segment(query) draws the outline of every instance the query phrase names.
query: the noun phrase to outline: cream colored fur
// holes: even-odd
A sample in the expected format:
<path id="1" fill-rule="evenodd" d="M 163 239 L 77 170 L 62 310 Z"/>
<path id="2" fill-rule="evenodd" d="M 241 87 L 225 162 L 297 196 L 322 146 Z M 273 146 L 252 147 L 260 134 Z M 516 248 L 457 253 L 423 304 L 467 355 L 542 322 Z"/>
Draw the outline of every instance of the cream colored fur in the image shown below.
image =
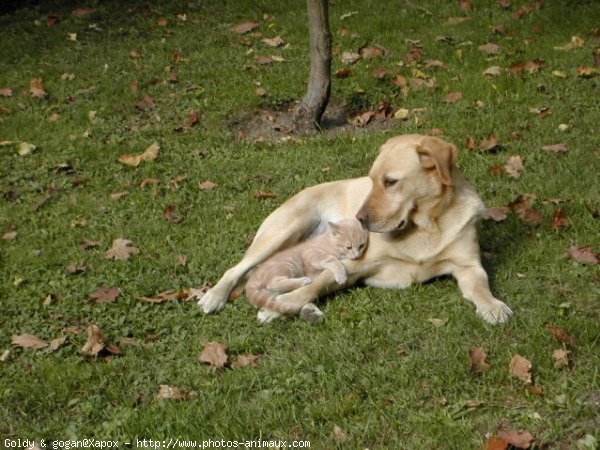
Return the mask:
<path id="1" fill-rule="evenodd" d="M 509 307 L 491 294 L 486 273 L 481 265 L 476 223 L 484 207 L 480 198 L 455 167 L 456 147 L 439 138 L 419 135 L 402 135 L 390 139 L 384 144 L 367 177 L 327 183 L 308 188 L 292 197 L 269 215 L 261 225 L 252 244 L 241 261 L 225 273 L 219 282 L 198 301 L 205 313 L 213 313 L 224 307 L 230 294 L 250 270 L 278 251 L 293 245 L 327 222 L 356 216 L 370 232 L 368 249 L 361 259 L 344 262 L 348 278 L 342 286 L 336 283 L 331 271 L 324 271 L 310 284 L 277 297 L 277 301 L 293 304 L 302 316 L 312 320 L 318 320 L 323 314 L 312 302 L 321 296 L 362 280 L 368 285 L 385 288 L 404 288 L 415 282 L 422 282 L 437 276 L 451 274 L 456 278 L 463 296 L 474 304 L 478 315 L 491 324 L 507 321 L 512 313 Z M 265 323 L 273 319 L 267 310 L 258 318 Z"/>

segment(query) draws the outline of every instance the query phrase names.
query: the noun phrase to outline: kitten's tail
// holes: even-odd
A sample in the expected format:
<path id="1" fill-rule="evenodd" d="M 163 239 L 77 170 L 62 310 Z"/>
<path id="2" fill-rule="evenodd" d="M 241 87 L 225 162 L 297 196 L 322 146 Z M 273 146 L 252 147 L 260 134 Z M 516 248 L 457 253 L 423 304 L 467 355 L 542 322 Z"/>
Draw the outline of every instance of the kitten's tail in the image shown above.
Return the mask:
<path id="1" fill-rule="evenodd" d="M 276 300 L 276 294 L 274 294 L 263 286 L 262 285 L 248 284 L 246 287 L 246 294 L 251 304 L 252 304 L 258 307 L 263 307 L 284 315 L 292 315 L 299 314 L 301 307 L 293 304 Z"/>

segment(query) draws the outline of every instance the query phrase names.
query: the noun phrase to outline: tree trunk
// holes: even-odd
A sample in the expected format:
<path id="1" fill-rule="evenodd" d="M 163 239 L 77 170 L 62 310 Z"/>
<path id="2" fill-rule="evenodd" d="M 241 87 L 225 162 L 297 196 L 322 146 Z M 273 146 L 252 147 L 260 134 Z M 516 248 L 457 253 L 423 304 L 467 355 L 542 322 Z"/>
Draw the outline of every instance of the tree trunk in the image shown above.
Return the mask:
<path id="1" fill-rule="evenodd" d="M 328 7 L 328 0 L 307 0 L 308 17 L 310 40 L 310 52 L 311 66 L 307 94 L 293 112 L 293 130 L 299 134 L 313 134 L 320 129 L 319 124 L 328 102 L 331 89 L 331 55 L 332 39 L 329 26 Z"/>

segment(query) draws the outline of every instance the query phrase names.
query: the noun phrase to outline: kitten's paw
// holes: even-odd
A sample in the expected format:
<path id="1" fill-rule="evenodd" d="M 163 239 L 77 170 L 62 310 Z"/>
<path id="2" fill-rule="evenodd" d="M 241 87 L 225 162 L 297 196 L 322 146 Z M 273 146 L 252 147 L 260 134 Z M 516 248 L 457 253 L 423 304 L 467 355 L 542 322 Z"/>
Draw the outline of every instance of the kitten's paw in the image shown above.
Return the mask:
<path id="1" fill-rule="evenodd" d="M 214 291 L 214 288 L 205 293 L 198 302 L 198 304 L 203 310 L 205 314 L 210 314 L 218 311 L 222 309 L 225 305 L 227 301 L 227 296 L 224 296 L 219 293 Z"/>
<path id="2" fill-rule="evenodd" d="M 266 308 L 261 308 L 257 314 L 257 318 L 258 322 L 262 324 L 266 324 L 271 322 L 276 319 L 282 316 L 282 314 Z"/>
<path id="3" fill-rule="evenodd" d="M 478 315 L 484 319 L 487 323 L 494 324 L 503 323 L 507 321 L 511 317 L 513 313 L 510 307 L 500 300 L 494 299 L 494 301 L 487 304 L 483 306 L 478 306 L 476 311 Z"/>
<path id="4" fill-rule="evenodd" d="M 304 277 L 300 278 L 301 281 L 301 285 L 304 286 L 311 284 L 314 281 L 309 277 Z"/>
<path id="5" fill-rule="evenodd" d="M 317 306 L 312 303 L 307 303 L 309 304 L 304 305 L 300 311 L 300 317 L 304 319 L 314 323 L 319 322 L 324 318 L 324 314 Z"/>
<path id="6" fill-rule="evenodd" d="M 333 275 L 337 284 L 342 285 L 346 283 L 347 279 L 347 275 L 345 271 Z"/>

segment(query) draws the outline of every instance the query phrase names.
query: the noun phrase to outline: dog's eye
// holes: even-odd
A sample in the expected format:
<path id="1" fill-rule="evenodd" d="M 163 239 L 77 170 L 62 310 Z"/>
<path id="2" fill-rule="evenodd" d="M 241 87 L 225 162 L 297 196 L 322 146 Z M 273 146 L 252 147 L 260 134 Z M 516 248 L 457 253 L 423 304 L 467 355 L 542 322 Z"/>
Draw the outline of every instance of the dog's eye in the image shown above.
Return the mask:
<path id="1" fill-rule="evenodd" d="M 399 180 L 395 179 L 387 178 L 385 178 L 383 183 L 385 188 L 388 188 L 397 184 Z"/>

